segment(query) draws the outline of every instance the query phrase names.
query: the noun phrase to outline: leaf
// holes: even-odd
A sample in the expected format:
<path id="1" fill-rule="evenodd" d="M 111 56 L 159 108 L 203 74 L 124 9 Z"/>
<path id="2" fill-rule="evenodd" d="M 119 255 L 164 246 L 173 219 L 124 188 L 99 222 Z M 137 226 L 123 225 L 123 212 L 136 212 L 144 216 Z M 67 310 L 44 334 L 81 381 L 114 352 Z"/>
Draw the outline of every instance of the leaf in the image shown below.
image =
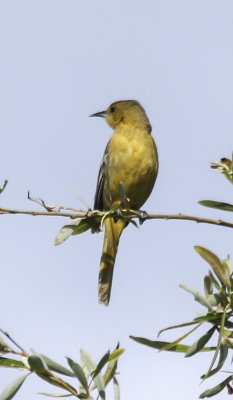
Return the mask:
<path id="1" fill-rule="evenodd" d="M 223 335 L 225 323 L 226 317 L 226 311 L 228 307 L 229 306 L 227 306 L 222 314 L 220 328 L 219 333 L 218 340 L 215 352 L 212 360 L 208 370 L 206 374 L 204 379 L 206 379 L 206 377 L 208 377 L 214 365 L 218 355 L 219 351 L 220 351 L 221 343 Z"/>
<path id="2" fill-rule="evenodd" d="M 215 395 L 224 389 L 227 385 L 233 378 L 233 375 L 232 375 L 225 380 L 219 384 L 212 388 L 207 390 L 204 392 L 199 396 L 200 398 L 211 397 Z"/>
<path id="3" fill-rule="evenodd" d="M 219 161 L 221 162 L 212 162 L 210 163 L 211 167 L 216 169 L 221 173 L 223 173 L 226 178 L 232 183 L 233 183 L 233 154 L 232 156 L 232 160 L 225 158 L 223 158 Z"/>
<path id="4" fill-rule="evenodd" d="M 177 325 L 170 326 L 160 330 L 158 333 L 158 338 L 160 335 L 160 334 L 164 332 L 169 330 L 174 329 L 185 327 L 192 325 L 196 325 L 198 323 L 195 320 L 191 322 L 190 322 Z"/>
<path id="5" fill-rule="evenodd" d="M 67 357 L 67 360 L 76 377 L 77 377 L 83 387 L 86 391 L 88 394 L 88 382 L 87 382 L 85 374 L 82 368 L 79 364 L 75 362 L 71 359 Z"/>
<path id="6" fill-rule="evenodd" d="M 95 369 L 97 368 L 97 364 L 95 360 L 92 358 L 90 354 L 85 351 L 81 349 L 80 352 L 81 357 L 84 367 L 86 367 L 90 375 L 91 374 L 92 374 Z M 99 394 L 102 399 L 105 399 L 105 384 L 103 376 L 100 373 L 94 378 L 93 379 L 98 390 Z"/>
<path id="7" fill-rule="evenodd" d="M 73 387 L 68 383 L 58 377 L 52 373 L 46 372 L 48 373 L 42 373 L 36 372 L 36 373 L 39 377 L 52 385 L 56 386 L 65 390 L 69 392 L 73 395 L 77 397 L 78 395 L 80 396 L 74 387 Z"/>
<path id="8" fill-rule="evenodd" d="M 211 295 L 213 292 L 213 281 L 212 283 L 211 279 L 209 275 L 206 275 L 204 278 L 204 287 L 205 295 L 208 296 L 206 295 Z"/>
<path id="9" fill-rule="evenodd" d="M 113 378 L 115 374 L 117 366 L 117 360 L 115 359 L 111 361 L 110 361 L 108 365 L 107 369 L 104 375 L 104 379 L 105 385 L 106 387 L 108 384 Z"/>
<path id="10" fill-rule="evenodd" d="M 206 207 L 213 208 L 220 210 L 231 212 L 233 212 L 233 205 L 228 203 L 221 202 L 208 200 L 203 200 L 198 202 L 199 204 Z"/>
<path id="11" fill-rule="evenodd" d="M 0 188 L 0 194 L 3 192 L 6 187 L 8 183 L 8 180 L 5 180 L 2 188 Z"/>
<path id="12" fill-rule="evenodd" d="M 63 243 L 66 239 L 72 235 L 75 235 L 83 233 L 91 228 L 100 222 L 101 218 L 97 216 L 94 217 L 78 218 L 73 219 L 61 228 L 56 237 L 54 243 L 56 245 Z"/>
<path id="13" fill-rule="evenodd" d="M 20 360 L 15 360 L 10 358 L 0 357 L 0 366 L 3 367 L 15 368 L 26 369 L 26 368 L 23 362 L 19 361 Z"/>
<path id="14" fill-rule="evenodd" d="M 231 290 L 231 274 L 230 261 L 230 257 L 228 254 L 228 257 L 222 262 L 224 269 L 226 280 L 226 285 L 229 290 Z"/>
<path id="15" fill-rule="evenodd" d="M 159 350 L 161 350 L 164 346 L 169 344 L 171 342 L 156 341 L 152 341 L 148 339 L 139 337 L 130 336 L 130 338 L 136 341 L 137 342 L 153 348 Z M 167 351 L 171 351 L 183 353 L 186 353 L 190 346 L 181 344 L 178 344 L 171 348 L 168 348 Z M 207 351 L 212 351 L 216 349 L 215 347 L 205 347 L 201 350 L 202 352 Z"/>
<path id="16" fill-rule="evenodd" d="M 207 300 L 211 307 L 211 310 L 213 307 L 217 307 L 221 302 L 221 298 L 222 300 L 223 296 L 221 296 L 221 292 L 219 295 L 219 293 L 215 293 L 215 294 L 208 295 L 206 296 L 206 300 Z"/>
<path id="17" fill-rule="evenodd" d="M 52 360 L 46 356 L 42 354 L 39 355 L 46 364 L 50 370 L 57 372 L 64 375 L 74 377 L 74 373 L 69 370 L 56 362 Z"/>
<path id="18" fill-rule="evenodd" d="M 109 361 L 116 360 L 123 354 L 125 350 L 123 349 L 117 349 L 115 350 L 111 353 L 109 357 Z"/>
<path id="19" fill-rule="evenodd" d="M 93 378 L 94 378 L 101 372 L 102 368 L 106 365 L 109 360 L 110 351 L 108 351 L 101 359 L 98 364 L 96 368 L 93 373 Z"/>
<path id="20" fill-rule="evenodd" d="M 222 283 L 223 284 L 226 286 L 226 283 L 225 270 L 224 266 L 218 257 L 213 253 L 209 250 L 200 246 L 194 246 L 195 250 L 197 251 L 199 255 L 209 263 L 213 269 L 216 275 Z"/>
<path id="21" fill-rule="evenodd" d="M 210 279 L 213 284 L 217 290 L 221 291 L 222 288 L 221 287 L 217 280 L 215 279 L 211 271 L 211 270 L 208 271 Z"/>
<path id="22" fill-rule="evenodd" d="M 72 235 L 77 235 L 85 232 L 98 224 L 101 220 L 101 218 L 97 216 L 96 218 L 96 216 L 90 217 L 92 216 L 87 216 L 89 217 L 83 218 L 81 219 L 80 224 L 76 227 L 72 233 Z"/>
<path id="23" fill-rule="evenodd" d="M 183 339 L 187 337 L 202 325 L 202 323 L 200 323 L 188 332 L 180 337 L 174 341 L 165 345 L 161 348 L 160 347 L 160 351 L 168 350 L 173 347 L 180 343 Z"/>
<path id="24" fill-rule="evenodd" d="M 189 357 L 201 351 L 201 350 L 210 339 L 215 331 L 217 327 L 215 326 L 214 326 L 201 337 L 191 345 L 185 354 L 185 357 Z"/>
<path id="25" fill-rule="evenodd" d="M 201 315 L 201 316 L 195 318 L 194 320 L 196 323 L 199 322 L 211 322 L 216 324 L 214 325 L 216 325 L 220 324 L 221 320 L 221 313 L 216 314 L 206 313 L 205 315 Z"/>
<path id="26" fill-rule="evenodd" d="M 29 357 L 28 358 L 28 362 L 33 371 L 44 380 L 50 383 L 51 384 L 64 389 L 68 391 L 74 395 L 77 396 L 77 391 L 69 384 L 58 377 L 50 371 L 41 356 L 37 355 L 33 355 Z"/>
<path id="27" fill-rule="evenodd" d="M 83 365 L 83 366 L 87 368 L 89 374 L 92 374 L 95 369 L 96 369 L 97 365 L 96 361 L 95 361 L 89 353 L 82 349 L 81 348 L 80 353 L 81 357 Z"/>
<path id="28" fill-rule="evenodd" d="M 49 370 L 44 362 L 42 358 L 37 355 L 32 355 L 28 357 L 28 362 L 31 369 L 37 373 L 42 374 L 51 374 Z"/>
<path id="29" fill-rule="evenodd" d="M 24 375 L 18 378 L 8 385 L 5 389 L 0 395 L 0 400 L 11 400 L 15 395 L 18 391 L 27 377 L 28 375 L 29 374 L 25 375 Z"/>
<path id="30" fill-rule="evenodd" d="M 211 303 L 199 292 L 193 289 L 189 288 L 188 288 L 183 284 L 181 284 L 178 286 L 190 293 L 193 294 L 195 300 L 201 304 L 202 305 L 206 307 L 210 310 L 212 307 Z"/>
<path id="31" fill-rule="evenodd" d="M 114 396 L 114 400 L 120 400 L 120 390 L 118 382 L 116 378 L 114 376 L 113 379 L 113 388 Z"/>
<path id="32" fill-rule="evenodd" d="M 201 376 L 202 379 L 205 379 L 213 375 L 219 371 L 222 367 L 227 357 L 228 353 L 228 346 L 226 342 L 224 341 L 223 341 L 220 346 L 220 352 L 219 361 L 217 367 L 208 373 L 208 374 Z"/>

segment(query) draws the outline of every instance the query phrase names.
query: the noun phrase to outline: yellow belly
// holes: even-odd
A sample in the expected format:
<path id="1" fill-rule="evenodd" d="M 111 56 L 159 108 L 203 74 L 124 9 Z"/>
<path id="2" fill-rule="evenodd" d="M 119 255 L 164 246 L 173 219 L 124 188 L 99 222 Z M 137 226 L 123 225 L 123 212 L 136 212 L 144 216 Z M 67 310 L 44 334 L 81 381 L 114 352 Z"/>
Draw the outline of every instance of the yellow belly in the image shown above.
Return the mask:
<path id="1" fill-rule="evenodd" d="M 126 195 L 129 200 L 128 207 L 138 209 L 145 203 L 153 188 L 156 179 L 158 168 L 158 160 L 157 151 L 152 136 L 145 130 L 126 127 L 128 129 L 116 129 L 110 140 L 108 147 L 108 152 L 109 156 L 107 168 L 108 172 L 106 178 L 104 190 L 104 204 L 110 207 L 112 203 L 121 199 L 119 185 L 121 181 L 124 184 Z"/>

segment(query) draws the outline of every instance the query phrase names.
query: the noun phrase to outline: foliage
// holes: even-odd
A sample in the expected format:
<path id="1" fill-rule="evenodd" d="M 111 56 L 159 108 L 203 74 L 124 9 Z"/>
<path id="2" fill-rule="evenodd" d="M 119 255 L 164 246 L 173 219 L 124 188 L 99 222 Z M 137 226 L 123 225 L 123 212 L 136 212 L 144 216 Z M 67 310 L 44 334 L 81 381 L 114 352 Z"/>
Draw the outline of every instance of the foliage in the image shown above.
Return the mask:
<path id="1" fill-rule="evenodd" d="M 206 311 L 200 316 L 195 318 L 190 322 L 168 327 L 160 331 L 158 335 L 167 330 L 192 326 L 192 329 L 172 342 L 153 341 L 146 338 L 131 336 L 132 340 L 156 349 L 184 353 L 185 357 L 190 357 L 200 352 L 212 351 L 214 353 L 207 372 L 200 378 L 204 380 L 219 372 L 227 359 L 228 355 L 233 348 L 233 322 L 231 321 L 233 314 L 233 274 L 230 269 L 229 255 L 225 260 L 221 261 L 216 254 L 207 249 L 200 246 L 195 246 L 195 249 L 200 256 L 208 262 L 213 271 L 209 270 L 208 274 L 204 278 L 204 295 L 194 289 L 190 289 L 183 284 L 179 286 L 193 295 L 195 300 L 205 307 Z M 233 161 L 225 158 L 219 163 L 211 163 L 211 167 L 223 173 L 228 180 L 233 184 Z M 221 381 L 218 385 L 207 390 L 200 395 L 200 398 L 211 397 L 223 390 L 227 386 L 229 393 L 233 393 L 230 383 L 233 379 L 233 371 L 227 379 Z M 204 324 L 206 324 L 211 327 L 191 345 L 187 345 L 181 342 Z M 226 211 L 233 211 L 233 205 L 227 203 L 215 202 L 209 200 L 198 202 L 202 205 L 215 208 Z M 216 346 L 212 347 L 205 347 L 215 333 L 217 340 Z"/>
<path id="2" fill-rule="evenodd" d="M 226 158 L 222 158 L 219 162 L 212 162 L 210 167 L 216 169 L 221 173 L 233 184 L 233 153 L 232 156 L 232 160 Z M 233 212 L 233 205 L 231 204 L 217 201 L 207 200 L 206 200 L 199 201 L 199 205 L 200 204 L 207 207 L 219 209 L 220 210 Z"/>
<path id="3" fill-rule="evenodd" d="M 46 396 L 53 397 L 65 397 L 74 396 L 80 399 L 86 399 L 90 400 L 94 399 L 92 392 L 96 393 L 96 398 L 105 399 L 105 389 L 111 380 L 113 383 L 113 388 L 115 395 L 115 400 L 119 399 L 119 386 L 116 377 L 118 359 L 125 350 L 116 348 L 111 354 L 109 350 L 97 363 L 88 352 L 80 349 L 81 365 L 71 358 L 67 358 L 68 367 L 63 366 L 44 355 L 35 353 L 29 354 L 23 350 L 19 352 L 13 349 L 0 337 L 0 352 L 2 356 L 0 358 L 0 367 L 11 368 L 27 371 L 27 373 L 22 375 L 7 386 L 4 391 L 0 394 L 0 400 L 9 400 L 13 398 L 27 378 L 33 373 L 50 384 L 64 390 L 64 393 L 40 393 Z M 75 381 L 71 384 L 67 382 L 67 378 L 70 378 Z M 5 354 L 11 354 L 13 358 L 7 358 Z M 65 380 L 56 374 L 65 376 Z M 9 339 L 12 340 L 8 334 L 6 334 Z M 21 360 L 18 359 L 20 356 Z"/>

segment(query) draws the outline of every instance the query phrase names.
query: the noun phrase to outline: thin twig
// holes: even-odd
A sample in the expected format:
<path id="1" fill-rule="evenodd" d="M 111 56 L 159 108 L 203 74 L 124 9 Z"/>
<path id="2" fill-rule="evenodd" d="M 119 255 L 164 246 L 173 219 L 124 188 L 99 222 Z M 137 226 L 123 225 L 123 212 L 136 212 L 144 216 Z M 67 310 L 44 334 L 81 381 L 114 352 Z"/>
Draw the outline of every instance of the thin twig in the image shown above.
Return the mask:
<path id="1" fill-rule="evenodd" d="M 0 332 L 6 336 L 21 352 L 21 353 L 14 351 L 16 350 L 10 349 L 13 354 L 21 355 L 22 357 L 22 355 L 27 356 L 27 352 L 19 345 L 17 343 L 8 333 L 0 328 Z"/>
<path id="2" fill-rule="evenodd" d="M 86 213 L 86 211 L 84 210 L 78 209 L 76 208 L 66 207 L 62 205 L 58 204 L 46 204 L 44 200 L 39 198 L 32 198 L 29 191 L 28 192 L 28 196 L 27 196 L 29 200 L 38 204 L 46 210 L 46 211 L 51 212 L 51 211 L 58 212 L 61 210 L 71 211 L 76 212 Z"/>
<path id="3" fill-rule="evenodd" d="M 182 214 L 172 215 L 157 215 L 149 214 L 147 217 L 147 219 L 165 219 L 170 220 L 168 219 L 177 220 L 182 220 L 193 221 L 199 223 L 204 223 L 216 225 L 221 226 L 230 227 L 228 228 L 233 228 L 233 223 L 232 223 L 218 219 L 219 220 L 216 220 L 200 217 L 186 215 Z"/>
<path id="4" fill-rule="evenodd" d="M 12 214 L 16 214 L 36 216 L 52 216 L 73 218 L 87 218 L 91 216 L 111 218 L 115 217 L 119 218 L 119 213 L 115 212 L 107 212 L 110 214 L 106 217 L 106 212 L 95 210 L 92 211 L 88 210 L 87 211 L 83 210 L 79 212 L 48 211 L 35 211 L 25 210 L 9 209 L 0 207 L 0 215 Z M 147 214 L 145 219 L 149 220 L 153 219 L 178 220 L 184 220 L 191 221 L 199 223 L 204 223 L 232 228 L 233 228 L 233 223 L 221 220 L 220 219 L 216 220 L 201 217 L 185 215 L 186 214 Z M 141 215 L 141 211 L 129 210 L 122 210 L 120 215 L 126 218 L 139 218 Z"/>

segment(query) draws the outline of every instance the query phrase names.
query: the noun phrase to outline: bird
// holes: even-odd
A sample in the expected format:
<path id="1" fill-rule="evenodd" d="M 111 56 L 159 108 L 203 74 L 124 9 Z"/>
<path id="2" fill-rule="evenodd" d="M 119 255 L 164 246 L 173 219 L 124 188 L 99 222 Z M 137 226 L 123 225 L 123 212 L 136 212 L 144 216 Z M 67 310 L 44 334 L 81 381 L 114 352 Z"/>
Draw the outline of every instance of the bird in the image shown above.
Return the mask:
<path id="1" fill-rule="evenodd" d="M 120 186 L 124 188 L 124 192 L 127 197 L 127 209 L 139 210 L 146 201 L 150 195 L 157 177 L 158 169 L 158 155 L 156 146 L 151 134 L 152 128 L 145 111 L 138 101 L 134 100 L 121 100 L 113 103 L 104 111 L 93 113 L 90 117 L 103 117 L 114 131 L 106 147 L 101 164 L 98 176 L 96 190 L 94 200 L 94 210 L 107 211 L 111 210 L 114 204 L 121 204 L 122 198 L 122 193 Z M 108 306 L 110 299 L 114 266 L 120 237 L 124 228 L 128 225 L 128 221 L 119 215 L 117 218 L 106 218 L 104 221 L 105 231 L 103 248 L 100 265 L 98 284 L 98 297 L 99 303 Z M 91 228 L 93 233 L 101 231 L 99 224 Z"/>

